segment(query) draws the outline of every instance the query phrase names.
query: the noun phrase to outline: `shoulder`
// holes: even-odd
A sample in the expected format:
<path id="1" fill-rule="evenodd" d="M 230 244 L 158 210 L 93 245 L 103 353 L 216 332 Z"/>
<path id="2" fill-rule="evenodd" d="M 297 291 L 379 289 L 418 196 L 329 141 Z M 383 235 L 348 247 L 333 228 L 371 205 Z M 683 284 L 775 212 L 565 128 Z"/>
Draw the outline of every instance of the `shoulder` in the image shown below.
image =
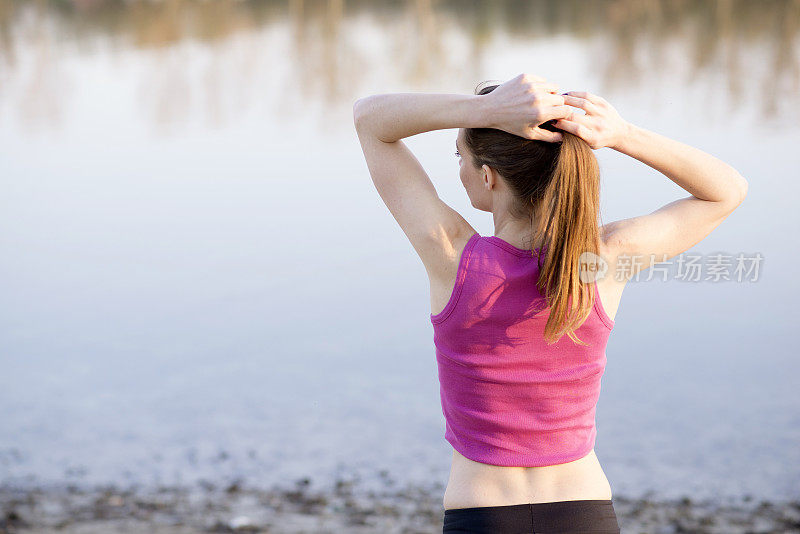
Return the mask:
<path id="1" fill-rule="evenodd" d="M 432 286 L 439 285 L 446 287 L 452 286 L 458 273 L 458 269 L 465 251 L 471 240 L 476 241 L 480 238 L 480 234 L 464 219 L 459 217 L 448 227 L 441 227 L 427 238 L 426 253 L 419 253 Z"/>
<path id="2" fill-rule="evenodd" d="M 461 266 L 466 266 L 473 250 L 481 237 L 470 225 L 469 227 L 463 227 L 463 231 L 452 234 L 439 242 L 441 254 L 438 260 L 426 264 L 430 284 L 431 304 L 432 313 L 440 313 L 452 299 L 452 296 L 456 290 Z"/>
<path id="3" fill-rule="evenodd" d="M 620 302 L 622 294 L 629 278 L 619 276 L 619 259 L 625 255 L 629 246 L 623 233 L 619 233 L 620 227 L 627 221 L 616 221 L 601 227 L 598 248 L 598 255 L 607 263 L 607 270 L 605 276 L 598 278 L 596 285 L 598 296 L 605 313 L 614 321 Z"/>
<path id="4" fill-rule="evenodd" d="M 447 283 L 454 279 L 463 254 L 467 246 L 473 238 L 477 239 L 481 237 L 471 225 L 462 219 L 463 223 L 458 225 L 458 221 L 449 228 L 440 228 L 429 236 L 428 240 L 429 253 L 424 255 L 420 254 L 431 281 L 442 281 Z"/>
<path id="5" fill-rule="evenodd" d="M 599 250 L 599 254 L 605 261 L 609 263 L 609 267 L 613 269 L 617 264 L 620 259 L 635 252 L 640 235 L 646 231 L 641 222 L 635 218 L 630 218 L 616 221 L 603 225 L 600 229 Z"/>

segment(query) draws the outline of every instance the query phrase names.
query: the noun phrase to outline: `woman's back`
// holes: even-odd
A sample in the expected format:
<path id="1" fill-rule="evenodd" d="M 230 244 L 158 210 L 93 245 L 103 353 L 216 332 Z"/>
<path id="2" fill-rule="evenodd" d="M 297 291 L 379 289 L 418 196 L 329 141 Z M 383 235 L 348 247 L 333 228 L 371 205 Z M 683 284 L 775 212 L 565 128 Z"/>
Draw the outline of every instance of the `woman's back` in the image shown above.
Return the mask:
<path id="1" fill-rule="evenodd" d="M 537 287 L 538 257 L 496 236 L 481 236 L 476 233 L 469 238 L 459 255 L 458 266 L 449 299 L 431 316 L 439 375 L 442 410 L 445 417 L 445 438 L 454 448 L 450 479 L 443 500 L 444 509 L 585 499 L 587 494 L 596 499 L 611 499 L 611 488 L 593 450 L 596 435 L 595 410 L 606 360 L 605 347 L 614 322 L 606 313 L 597 293 L 593 310 L 575 334 L 588 345 L 578 345 L 566 336 L 549 346 L 542 335 L 548 316 L 545 300 Z"/>
<path id="2" fill-rule="evenodd" d="M 606 361 L 605 348 L 613 323 L 596 298 L 588 317 L 575 332 L 585 345 L 575 343 L 566 335 L 554 344 L 545 343 L 544 332 L 548 317 L 546 300 L 537 287 L 539 261 L 531 252 L 517 248 L 495 236 L 481 236 L 476 233 L 470 238 L 462 252 L 451 297 L 443 311 L 431 316 L 439 375 L 442 408 L 446 421 L 445 437 L 459 453 L 472 460 L 493 465 L 532 467 L 566 463 L 583 457 L 593 449 L 596 434 L 595 411 Z"/>

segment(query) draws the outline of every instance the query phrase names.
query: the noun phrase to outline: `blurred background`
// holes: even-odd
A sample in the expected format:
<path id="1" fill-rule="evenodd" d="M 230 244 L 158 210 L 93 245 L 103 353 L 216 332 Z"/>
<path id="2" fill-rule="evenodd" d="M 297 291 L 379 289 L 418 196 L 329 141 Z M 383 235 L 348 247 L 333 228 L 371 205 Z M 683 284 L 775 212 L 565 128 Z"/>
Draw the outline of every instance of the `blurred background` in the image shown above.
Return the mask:
<path id="1" fill-rule="evenodd" d="M 800 139 L 800 1 L 642 1 L 224 1 L 0 0 L 0 482 L 25 489 L 54 485 L 187 486 L 202 484 L 290 485 L 303 476 L 320 486 L 346 474 L 368 487 L 414 484 L 444 489 L 452 452 L 444 439 L 425 270 L 372 186 L 352 123 L 352 105 L 358 97 L 385 92 L 471 93 L 482 80 L 505 81 L 524 71 L 546 77 L 566 90 L 587 90 L 605 96 L 628 121 L 703 149 L 733 165 L 750 183 L 749 196 L 735 213 L 689 253 L 763 255 L 757 281 L 640 281 L 628 285 L 611 335 L 597 416 L 597 452 L 616 495 L 769 500 L 800 498 L 800 367 L 796 344 Z M 600 150 L 603 222 L 650 212 L 686 193 L 652 169 L 608 149 Z M 443 198 L 485 235 L 494 233 L 490 216 L 472 209 L 458 179 L 453 129 L 407 138 Z"/>

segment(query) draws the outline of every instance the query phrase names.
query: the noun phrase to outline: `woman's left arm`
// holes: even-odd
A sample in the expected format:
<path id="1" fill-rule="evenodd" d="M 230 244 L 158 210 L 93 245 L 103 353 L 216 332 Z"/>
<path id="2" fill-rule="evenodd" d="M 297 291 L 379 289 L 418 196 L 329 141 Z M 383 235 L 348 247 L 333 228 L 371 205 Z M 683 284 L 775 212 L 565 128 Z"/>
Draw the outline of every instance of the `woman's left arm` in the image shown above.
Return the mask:
<path id="1" fill-rule="evenodd" d="M 550 119 L 568 116 L 572 108 L 563 104 L 563 97 L 553 94 L 558 87 L 536 76 L 521 74 L 486 95 L 405 93 L 373 95 L 357 100 L 353 106 L 354 122 L 371 177 L 381 197 L 417 252 L 431 277 L 449 280 L 464 244 L 475 231 L 465 219 L 440 199 L 429 177 L 417 159 L 400 139 L 429 131 L 454 128 L 496 128 L 530 138 L 558 140 L 560 134 L 538 128 L 540 124 Z"/>
<path id="2" fill-rule="evenodd" d="M 372 95 L 358 100 L 354 105 L 354 122 L 371 177 L 380 196 L 420 257 L 430 276 L 446 275 L 448 265 L 458 249 L 459 241 L 466 241 L 475 231 L 463 217 L 440 199 L 431 180 L 418 160 L 401 139 L 424 132 L 440 129 L 487 126 L 485 103 L 479 95 L 401 93 Z"/>

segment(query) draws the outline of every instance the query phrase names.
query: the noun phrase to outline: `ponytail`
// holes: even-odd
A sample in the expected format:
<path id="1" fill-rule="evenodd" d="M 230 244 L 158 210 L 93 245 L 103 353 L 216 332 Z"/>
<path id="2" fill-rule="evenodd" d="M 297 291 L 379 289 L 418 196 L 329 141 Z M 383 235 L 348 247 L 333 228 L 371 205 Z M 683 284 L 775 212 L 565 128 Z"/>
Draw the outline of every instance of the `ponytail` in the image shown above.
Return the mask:
<path id="1" fill-rule="evenodd" d="M 563 136 L 552 177 L 534 209 L 537 226 L 534 231 L 539 242 L 546 243 L 546 253 L 540 267 L 540 274 L 536 285 L 546 298 L 550 313 L 544 332 L 544 338 L 549 343 L 553 343 L 566 333 L 574 342 L 585 345 L 574 332 L 591 313 L 595 296 L 593 286 L 580 281 L 580 256 L 585 252 L 598 253 L 599 182 L 599 166 L 591 148 L 579 138 L 567 132 L 561 132 Z"/>

